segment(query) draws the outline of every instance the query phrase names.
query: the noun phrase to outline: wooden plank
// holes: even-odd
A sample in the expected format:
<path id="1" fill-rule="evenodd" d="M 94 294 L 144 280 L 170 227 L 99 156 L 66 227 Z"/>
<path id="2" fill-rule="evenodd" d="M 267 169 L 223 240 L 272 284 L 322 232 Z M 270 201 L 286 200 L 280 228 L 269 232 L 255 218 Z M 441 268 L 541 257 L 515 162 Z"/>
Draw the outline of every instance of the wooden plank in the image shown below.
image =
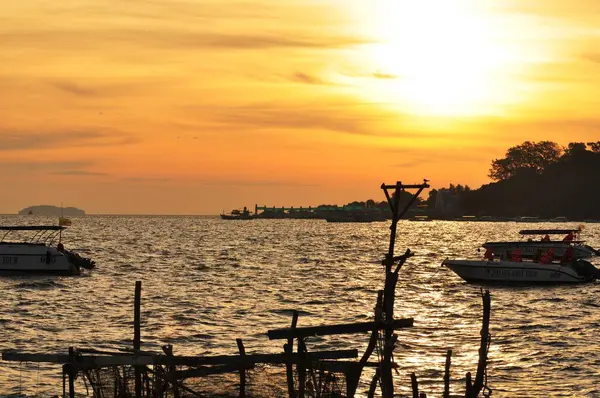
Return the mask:
<path id="1" fill-rule="evenodd" d="M 318 326 L 298 328 L 293 329 L 289 328 L 269 330 L 267 334 L 270 340 L 294 338 L 301 338 L 313 336 L 321 336 L 341 334 L 363 333 L 374 330 L 382 330 L 388 328 L 387 324 L 380 322 L 364 322 L 362 323 L 356 323 L 332 325 Z M 406 327 L 412 327 L 414 322 L 413 318 L 406 318 L 404 319 L 397 319 L 392 322 L 391 326 L 394 330 Z"/>
<path id="2" fill-rule="evenodd" d="M 227 373 L 233 373 L 239 371 L 238 365 L 234 364 L 227 365 L 222 365 L 210 367 L 205 366 L 198 368 L 185 370 L 176 372 L 178 379 L 197 377 L 203 377 L 211 375 Z M 358 362 L 340 361 L 312 361 L 310 366 L 314 369 L 324 370 L 339 373 L 343 373 L 352 372 L 357 367 L 361 366 Z M 379 367 L 379 363 L 369 362 L 366 366 Z M 308 355 L 312 357 L 312 353 Z M 295 364 L 298 361 L 294 361 Z"/>
<path id="3" fill-rule="evenodd" d="M 277 354 L 258 354 L 246 355 L 243 359 L 238 355 L 202 356 L 175 356 L 169 360 L 165 355 L 157 355 L 153 356 L 145 355 L 138 356 L 134 355 L 100 356 L 75 356 L 74 358 L 79 368 L 86 368 L 131 365 L 164 365 L 168 364 L 193 366 L 210 365 L 221 365 L 230 364 L 238 366 L 260 363 L 281 364 L 286 363 L 286 353 Z M 2 353 L 2 360 L 9 361 L 66 364 L 71 362 L 71 357 L 67 354 L 37 354 L 6 351 Z M 358 349 L 347 350 L 317 351 L 311 353 L 311 358 L 316 360 L 325 359 L 346 359 L 358 357 Z M 292 354 L 292 362 L 297 363 L 298 354 Z"/>
<path id="4" fill-rule="evenodd" d="M 202 367 L 180 371 L 176 371 L 175 374 L 176 379 L 180 380 L 182 379 L 198 377 L 203 377 L 217 374 L 232 373 L 240 371 L 238 365 L 227 364 L 229 365 L 221 365 L 209 367 L 204 366 Z"/>
<path id="5" fill-rule="evenodd" d="M 426 183 L 420 184 L 416 184 L 403 185 L 402 183 L 398 183 L 393 185 L 383 184 L 381 185 L 381 189 L 396 189 L 398 185 L 399 184 L 400 184 L 399 187 L 405 189 L 406 189 L 430 188 L 430 185 Z"/>
<path id="6" fill-rule="evenodd" d="M 124 365 L 153 365 L 156 358 L 161 358 L 163 357 L 126 355 L 119 355 L 117 356 L 75 356 L 74 359 L 79 367 L 100 367 Z M 34 362 L 47 363 L 67 364 L 71 362 L 71 356 L 64 354 L 35 354 L 6 351 L 2 353 L 2 359 L 6 361 Z"/>

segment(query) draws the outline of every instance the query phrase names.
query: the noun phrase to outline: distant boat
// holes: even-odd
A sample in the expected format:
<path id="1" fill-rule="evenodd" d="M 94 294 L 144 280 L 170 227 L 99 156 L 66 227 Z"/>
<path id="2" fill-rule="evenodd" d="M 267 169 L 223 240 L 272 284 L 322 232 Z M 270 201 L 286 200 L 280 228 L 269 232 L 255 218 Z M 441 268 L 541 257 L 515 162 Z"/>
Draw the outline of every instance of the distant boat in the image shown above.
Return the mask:
<path id="1" fill-rule="evenodd" d="M 227 220 L 249 220 L 254 218 L 254 217 L 250 211 L 249 211 L 245 206 L 243 210 L 234 210 L 229 213 L 230 214 L 224 214 L 224 213 L 220 215 L 222 219 Z"/>
<path id="2" fill-rule="evenodd" d="M 56 237 L 67 227 L 51 225 L 49 226 L 0 226 L 0 231 L 5 231 L 0 242 L 0 275 L 79 275 L 81 268 L 92 269 L 95 265 L 94 261 L 84 258 L 69 250 L 65 250 L 63 244 L 59 241 L 56 246 L 51 246 Z M 33 237 L 25 242 L 8 242 L 3 240 L 13 231 L 32 231 Z"/>

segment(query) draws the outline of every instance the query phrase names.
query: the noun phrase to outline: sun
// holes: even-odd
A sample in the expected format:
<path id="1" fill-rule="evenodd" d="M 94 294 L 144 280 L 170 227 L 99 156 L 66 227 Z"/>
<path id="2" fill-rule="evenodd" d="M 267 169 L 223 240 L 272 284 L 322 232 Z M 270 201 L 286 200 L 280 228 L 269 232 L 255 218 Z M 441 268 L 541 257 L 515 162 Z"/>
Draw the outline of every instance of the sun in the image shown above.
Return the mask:
<path id="1" fill-rule="evenodd" d="M 483 114 L 493 112 L 510 98 L 510 71 L 515 68 L 517 54 L 504 43 L 493 15 L 480 7 L 481 1 L 463 0 L 377 0 L 371 12 L 370 29 L 377 43 L 365 46 L 366 58 L 373 77 L 365 88 L 366 95 L 380 101 L 397 106 L 417 114 L 454 116 Z"/>

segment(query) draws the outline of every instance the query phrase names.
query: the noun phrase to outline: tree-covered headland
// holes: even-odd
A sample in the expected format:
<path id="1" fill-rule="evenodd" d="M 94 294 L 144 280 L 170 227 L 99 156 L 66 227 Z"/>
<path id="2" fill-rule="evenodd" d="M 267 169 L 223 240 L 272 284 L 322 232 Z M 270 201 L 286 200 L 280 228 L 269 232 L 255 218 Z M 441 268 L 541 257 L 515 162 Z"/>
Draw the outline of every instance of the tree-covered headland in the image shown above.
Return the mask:
<path id="1" fill-rule="evenodd" d="M 579 142 L 570 143 L 565 148 L 554 142 L 549 141 L 533 142 L 527 141 L 507 150 L 504 158 L 492 160 L 489 176 L 493 182 L 474 190 L 463 189 L 459 194 L 459 211 L 463 214 L 479 216 L 499 216 L 509 217 L 532 216 L 545 218 L 556 217 L 566 217 L 571 220 L 600 219 L 600 141 L 587 143 Z"/>

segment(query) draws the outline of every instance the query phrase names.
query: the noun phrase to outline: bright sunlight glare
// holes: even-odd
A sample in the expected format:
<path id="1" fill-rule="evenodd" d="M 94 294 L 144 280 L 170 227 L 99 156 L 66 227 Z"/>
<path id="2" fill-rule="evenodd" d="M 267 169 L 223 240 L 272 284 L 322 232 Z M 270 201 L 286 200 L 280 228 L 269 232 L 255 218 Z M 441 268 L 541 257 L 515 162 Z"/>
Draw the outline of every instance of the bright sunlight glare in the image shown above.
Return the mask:
<path id="1" fill-rule="evenodd" d="M 376 72 L 375 83 L 372 78 L 365 90 L 370 97 L 417 114 L 444 116 L 478 115 L 493 112 L 511 97 L 509 69 L 514 69 L 518 54 L 504 42 L 492 14 L 488 13 L 472 0 L 379 0 L 374 4 L 371 29 L 379 43 L 368 46 L 368 61 Z"/>

